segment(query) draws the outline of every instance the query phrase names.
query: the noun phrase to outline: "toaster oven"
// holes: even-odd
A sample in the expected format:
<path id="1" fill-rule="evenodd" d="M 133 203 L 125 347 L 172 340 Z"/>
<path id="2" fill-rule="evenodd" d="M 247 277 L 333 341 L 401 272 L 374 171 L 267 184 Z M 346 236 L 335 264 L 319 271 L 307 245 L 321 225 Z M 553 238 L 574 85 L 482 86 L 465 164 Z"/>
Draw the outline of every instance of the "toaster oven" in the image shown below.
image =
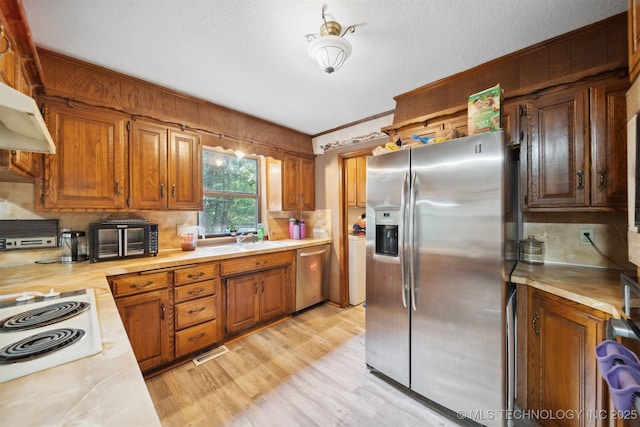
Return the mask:
<path id="1" fill-rule="evenodd" d="M 91 224 L 89 227 L 89 258 L 91 262 L 95 262 L 157 255 L 158 251 L 158 225 L 149 223 L 142 220 L 108 220 L 98 224 Z"/>

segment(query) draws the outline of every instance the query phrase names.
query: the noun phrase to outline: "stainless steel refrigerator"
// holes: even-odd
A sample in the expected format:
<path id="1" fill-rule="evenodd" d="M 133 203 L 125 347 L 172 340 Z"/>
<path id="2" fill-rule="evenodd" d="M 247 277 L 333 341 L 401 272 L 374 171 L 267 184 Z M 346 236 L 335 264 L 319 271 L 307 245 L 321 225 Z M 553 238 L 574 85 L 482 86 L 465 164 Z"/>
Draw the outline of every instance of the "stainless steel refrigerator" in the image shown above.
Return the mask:
<path id="1" fill-rule="evenodd" d="M 505 426 L 513 400 L 513 292 L 508 280 L 516 259 L 517 223 L 515 192 L 515 161 L 500 131 L 368 157 L 367 167 L 366 302 L 366 362 L 368 366 L 443 407 L 486 426 Z"/>

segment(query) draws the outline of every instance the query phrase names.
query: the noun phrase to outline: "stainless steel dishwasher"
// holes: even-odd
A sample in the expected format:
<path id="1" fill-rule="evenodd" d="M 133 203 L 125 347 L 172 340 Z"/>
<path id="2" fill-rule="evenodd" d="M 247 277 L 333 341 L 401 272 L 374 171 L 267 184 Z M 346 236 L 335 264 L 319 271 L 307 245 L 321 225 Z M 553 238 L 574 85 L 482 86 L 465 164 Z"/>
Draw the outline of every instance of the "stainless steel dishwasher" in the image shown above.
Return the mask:
<path id="1" fill-rule="evenodd" d="M 329 298 L 329 279 L 331 244 L 322 245 L 299 249 L 297 250 L 296 269 L 296 301 L 295 310 L 296 312 Z"/>

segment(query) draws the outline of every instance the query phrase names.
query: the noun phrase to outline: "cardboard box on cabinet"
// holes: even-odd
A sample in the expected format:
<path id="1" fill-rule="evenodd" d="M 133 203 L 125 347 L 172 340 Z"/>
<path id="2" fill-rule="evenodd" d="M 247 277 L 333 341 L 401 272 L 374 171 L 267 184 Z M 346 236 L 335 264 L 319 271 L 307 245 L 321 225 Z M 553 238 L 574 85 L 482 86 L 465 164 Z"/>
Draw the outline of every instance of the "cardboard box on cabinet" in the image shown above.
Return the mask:
<path id="1" fill-rule="evenodd" d="M 494 131 L 502 129 L 502 114 L 503 94 L 499 84 L 498 85 L 472 95 L 468 99 L 468 134 L 471 135 Z"/>

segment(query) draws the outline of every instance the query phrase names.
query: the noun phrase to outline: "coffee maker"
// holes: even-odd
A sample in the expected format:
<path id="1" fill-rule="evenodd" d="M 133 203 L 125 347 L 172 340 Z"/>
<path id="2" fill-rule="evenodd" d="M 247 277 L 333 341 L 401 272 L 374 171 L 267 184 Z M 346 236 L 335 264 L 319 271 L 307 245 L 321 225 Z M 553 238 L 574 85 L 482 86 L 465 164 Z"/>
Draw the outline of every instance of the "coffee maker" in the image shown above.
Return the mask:
<path id="1" fill-rule="evenodd" d="M 69 263 L 88 260 L 86 232 L 82 231 L 62 231 L 61 238 L 59 262 L 62 263 Z"/>

